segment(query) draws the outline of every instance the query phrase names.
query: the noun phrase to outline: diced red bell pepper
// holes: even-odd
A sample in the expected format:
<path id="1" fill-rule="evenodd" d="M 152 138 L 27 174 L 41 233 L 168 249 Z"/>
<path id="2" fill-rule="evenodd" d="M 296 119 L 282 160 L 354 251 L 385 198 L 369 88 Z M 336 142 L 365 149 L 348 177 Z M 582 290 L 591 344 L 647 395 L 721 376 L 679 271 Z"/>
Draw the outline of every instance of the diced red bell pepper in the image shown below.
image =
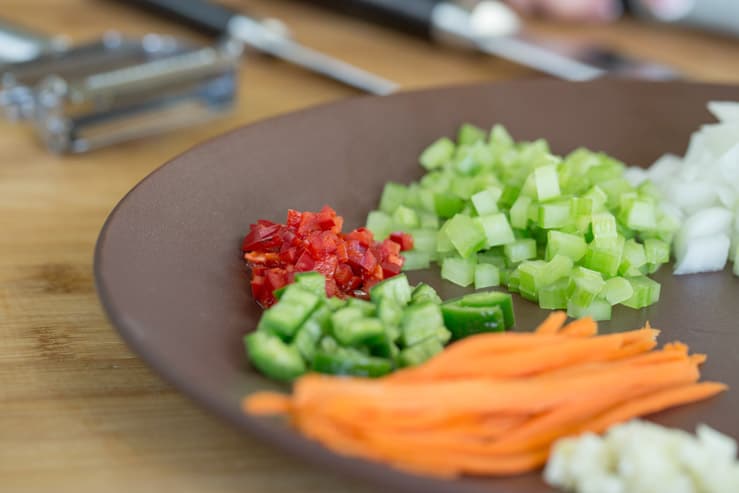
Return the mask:
<path id="1" fill-rule="evenodd" d="M 393 232 L 389 237 L 390 240 L 400 245 L 400 251 L 407 251 L 412 249 L 414 245 L 413 237 L 410 234 L 402 232 Z"/>

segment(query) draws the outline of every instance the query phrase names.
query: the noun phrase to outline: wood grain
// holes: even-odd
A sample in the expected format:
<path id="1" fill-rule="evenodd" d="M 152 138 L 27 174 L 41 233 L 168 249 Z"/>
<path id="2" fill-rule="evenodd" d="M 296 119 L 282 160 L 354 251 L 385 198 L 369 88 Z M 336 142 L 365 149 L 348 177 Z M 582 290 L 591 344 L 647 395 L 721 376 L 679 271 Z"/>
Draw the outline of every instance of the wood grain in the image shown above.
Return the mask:
<path id="1" fill-rule="evenodd" d="M 46 154 L 26 127 L 0 123 L 0 488 L 3 492 L 68 491 L 81 492 L 178 491 L 182 492 L 285 491 L 376 491 L 372 488 L 308 466 L 235 431 L 202 411 L 150 372 L 122 343 L 106 320 L 95 295 L 91 268 L 92 254 L 98 231 L 109 211 L 127 190 L 164 161 L 206 138 L 254 120 L 354 94 L 351 90 L 284 64 L 252 54 L 245 61 L 238 107 L 233 114 L 207 126 L 131 143 L 80 156 L 57 157 Z M 286 19 L 299 39 L 399 82 L 406 88 L 530 76 L 534 73 L 506 62 L 432 47 L 419 41 L 289 2 L 258 0 L 247 2 L 255 11 Z M 593 39 L 614 45 L 625 52 L 676 65 L 693 79 L 739 83 L 739 47 L 734 39 L 625 21 L 606 27 L 560 26 L 539 22 L 532 26 L 536 31 L 570 39 Z M 186 33 L 117 4 L 88 0 L 2 0 L 2 16 L 46 31 L 63 33 L 75 40 L 91 39 L 110 26 L 130 34 L 152 31 Z"/>

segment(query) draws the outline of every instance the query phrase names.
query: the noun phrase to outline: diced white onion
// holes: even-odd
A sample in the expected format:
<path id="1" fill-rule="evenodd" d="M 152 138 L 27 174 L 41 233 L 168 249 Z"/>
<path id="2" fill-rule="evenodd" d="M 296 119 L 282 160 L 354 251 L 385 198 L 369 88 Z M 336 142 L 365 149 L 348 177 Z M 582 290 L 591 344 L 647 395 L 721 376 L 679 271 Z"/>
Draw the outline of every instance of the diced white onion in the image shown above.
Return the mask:
<path id="1" fill-rule="evenodd" d="M 736 460 L 736 443 L 732 438 L 704 425 L 698 425 L 697 437 L 684 431 L 666 428 L 646 421 L 635 420 L 631 422 L 611 427 L 603 438 L 588 433 L 577 437 L 562 439 L 555 443 L 544 473 L 544 479 L 550 485 L 579 493 L 726 493 L 739 491 L 739 464 Z"/>
<path id="2" fill-rule="evenodd" d="M 681 158 L 671 154 L 665 154 L 646 170 L 646 175 L 662 193 L 667 203 L 660 206 L 666 215 L 678 221 L 684 221 L 673 245 L 676 262 L 675 274 L 687 274 L 724 269 L 727 259 L 733 261 L 739 243 L 739 102 L 714 101 L 708 104 L 709 110 L 720 122 L 702 126 L 692 134 L 685 156 Z M 644 173 L 630 170 L 626 177 L 631 181 L 643 180 Z M 735 266 L 734 271 L 739 273 L 739 267 Z"/>

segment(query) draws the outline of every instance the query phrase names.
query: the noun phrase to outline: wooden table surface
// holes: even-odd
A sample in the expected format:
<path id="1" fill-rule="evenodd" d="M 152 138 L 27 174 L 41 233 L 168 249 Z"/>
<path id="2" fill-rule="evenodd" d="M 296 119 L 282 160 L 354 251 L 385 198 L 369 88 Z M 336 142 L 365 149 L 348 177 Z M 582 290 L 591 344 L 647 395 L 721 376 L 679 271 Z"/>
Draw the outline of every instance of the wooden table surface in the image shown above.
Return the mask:
<path id="1" fill-rule="evenodd" d="M 125 347 L 104 316 L 95 294 L 91 267 L 94 243 L 105 217 L 124 193 L 157 166 L 198 142 L 237 126 L 283 112 L 353 95 L 354 91 L 278 62 L 251 55 L 245 62 L 237 110 L 230 116 L 204 126 L 78 156 L 57 157 L 44 152 L 27 128 L 0 122 L 0 492 L 53 491 L 95 492 L 166 491 L 194 492 L 377 491 L 372 488 L 309 466 L 270 448 L 218 421 L 166 384 Z M 533 72 L 504 61 L 433 48 L 422 42 L 292 3 L 263 0 L 243 1 L 256 11 L 285 19 L 302 41 L 402 83 L 404 89 L 466 82 L 536 76 Z M 606 27 L 560 26 L 538 22 L 535 30 L 564 38 L 598 40 L 636 55 L 674 65 L 693 79 L 739 83 L 739 41 L 719 36 L 625 21 Z M 91 39 L 110 27 L 132 34 L 154 31 L 182 34 L 188 33 L 117 4 L 90 0 L 0 0 L 2 16 L 47 32 L 64 33 L 74 40 Z"/>

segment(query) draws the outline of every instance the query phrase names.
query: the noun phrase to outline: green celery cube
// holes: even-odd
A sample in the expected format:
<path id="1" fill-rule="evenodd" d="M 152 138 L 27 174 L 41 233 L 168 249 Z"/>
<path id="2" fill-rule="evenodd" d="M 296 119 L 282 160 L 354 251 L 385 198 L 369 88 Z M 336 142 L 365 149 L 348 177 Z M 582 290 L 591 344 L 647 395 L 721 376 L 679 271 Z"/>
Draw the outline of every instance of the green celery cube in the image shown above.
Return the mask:
<path id="1" fill-rule="evenodd" d="M 407 197 L 408 192 L 408 188 L 404 185 L 393 182 L 389 182 L 384 186 L 380 201 L 379 209 L 385 213 L 392 214 L 397 208 L 403 204 Z"/>
<path id="2" fill-rule="evenodd" d="M 556 309 L 566 309 L 568 301 L 568 293 L 569 279 L 561 279 L 553 283 L 542 287 L 538 290 L 538 298 L 540 308 L 555 310 Z"/>
<path id="3" fill-rule="evenodd" d="M 583 267 L 578 266 L 573 269 L 570 280 L 569 291 L 570 300 L 576 305 L 582 307 L 588 306 L 602 290 L 605 286 L 605 281 L 600 273 Z"/>
<path id="4" fill-rule="evenodd" d="M 445 165 L 452 157 L 455 151 L 455 145 L 448 137 L 442 137 L 433 143 L 421 153 L 419 159 L 420 165 L 429 170 L 439 168 Z"/>
<path id="5" fill-rule="evenodd" d="M 558 177 L 556 165 L 545 165 L 535 169 L 533 174 L 536 192 L 536 196 L 539 201 L 545 201 L 560 196 L 559 177 Z"/>
<path id="6" fill-rule="evenodd" d="M 493 186 L 474 194 L 471 198 L 472 202 L 478 215 L 482 216 L 498 212 L 498 207 L 497 203 L 502 194 L 502 188 Z"/>
<path id="7" fill-rule="evenodd" d="M 366 223 L 366 227 L 371 231 L 376 239 L 380 240 L 386 238 L 389 234 L 393 232 L 393 221 L 390 215 L 380 210 L 373 210 L 368 215 Z"/>
<path id="8" fill-rule="evenodd" d="M 549 261 L 556 255 L 563 255 L 569 257 L 574 261 L 578 261 L 586 254 L 587 248 L 587 244 L 582 236 L 555 231 L 547 231 L 547 238 L 546 257 Z"/>
<path id="9" fill-rule="evenodd" d="M 444 225 L 444 230 L 449 239 L 461 257 L 466 258 L 480 250 L 486 246 L 486 231 L 484 227 L 478 220 L 480 218 L 473 218 L 461 214 L 457 214 Z"/>
<path id="10" fill-rule="evenodd" d="M 633 293 L 630 298 L 622 302 L 623 305 L 637 309 L 645 307 L 657 302 L 659 299 L 661 288 L 660 284 L 653 280 L 645 276 L 635 277 L 627 278 L 633 289 Z"/>
<path id="11" fill-rule="evenodd" d="M 473 144 L 478 141 L 483 141 L 486 137 L 486 132 L 478 127 L 469 123 L 465 123 L 460 126 L 458 133 L 458 141 L 459 145 L 468 145 Z"/>
<path id="12" fill-rule="evenodd" d="M 515 239 L 512 229 L 504 213 L 498 213 L 489 215 L 477 217 L 472 221 L 476 222 L 484 233 L 485 241 L 484 247 L 488 248 L 493 246 L 504 245 L 513 242 Z"/>
<path id="13" fill-rule="evenodd" d="M 597 321 L 604 320 L 610 320 L 612 312 L 611 304 L 604 300 L 597 299 L 586 305 L 579 305 L 570 300 L 567 306 L 567 315 L 574 318 L 581 318 L 587 316 L 589 316 Z"/>
<path id="14" fill-rule="evenodd" d="M 510 220 L 512 227 L 519 229 L 526 229 L 528 222 L 528 212 L 532 202 L 532 198 L 522 195 L 520 195 L 515 201 L 511 207 L 509 215 L 510 215 Z"/>
<path id="15" fill-rule="evenodd" d="M 441 267 L 441 277 L 453 283 L 466 288 L 474 282 L 474 278 L 476 263 L 476 257 L 466 259 L 457 257 L 447 257 L 443 259 Z"/>
<path id="16" fill-rule="evenodd" d="M 607 212 L 600 213 L 592 214 L 591 225 L 592 223 L 592 231 L 594 238 L 598 239 L 603 238 L 614 238 L 618 236 L 616 220 L 615 216 Z"/>
<path id="17" fill-rule="evenodd" d="M 392 216 L 394 224 L 399 229 L 409 229 L 418 228 L 420 225 L 420 220 L 417 213 L 412 209 L 405 206 L 400 206 L 395 211 Z"/>
<path id="18" fill-rule="evenodd" d="M 482 264 L 478 263 L 475 267 L 474 282 L 475 289 L 480 289 L 488 287 L 492 287 L 500 285 L 500 271 L 498 267 L 492 264 Z"/>
<path id="19" fill-rule="evenodd" d="M 506 257 L 511 263 L 515 264 L 525 260 L 536 258 L 537 254 L 537 245 L 535 240 L 530 238 L 516 240 L 504 246 L 504 252 Z"/>
<path id="20" fill-rule="evenodd" d="M 548 229 L 560 228 L 565 226 L 571 222 L 571 210 L 569 201 L 557 201 L 555 202 L 541 203 L 538 207 L 537 223 L 541 228 Z"/>

